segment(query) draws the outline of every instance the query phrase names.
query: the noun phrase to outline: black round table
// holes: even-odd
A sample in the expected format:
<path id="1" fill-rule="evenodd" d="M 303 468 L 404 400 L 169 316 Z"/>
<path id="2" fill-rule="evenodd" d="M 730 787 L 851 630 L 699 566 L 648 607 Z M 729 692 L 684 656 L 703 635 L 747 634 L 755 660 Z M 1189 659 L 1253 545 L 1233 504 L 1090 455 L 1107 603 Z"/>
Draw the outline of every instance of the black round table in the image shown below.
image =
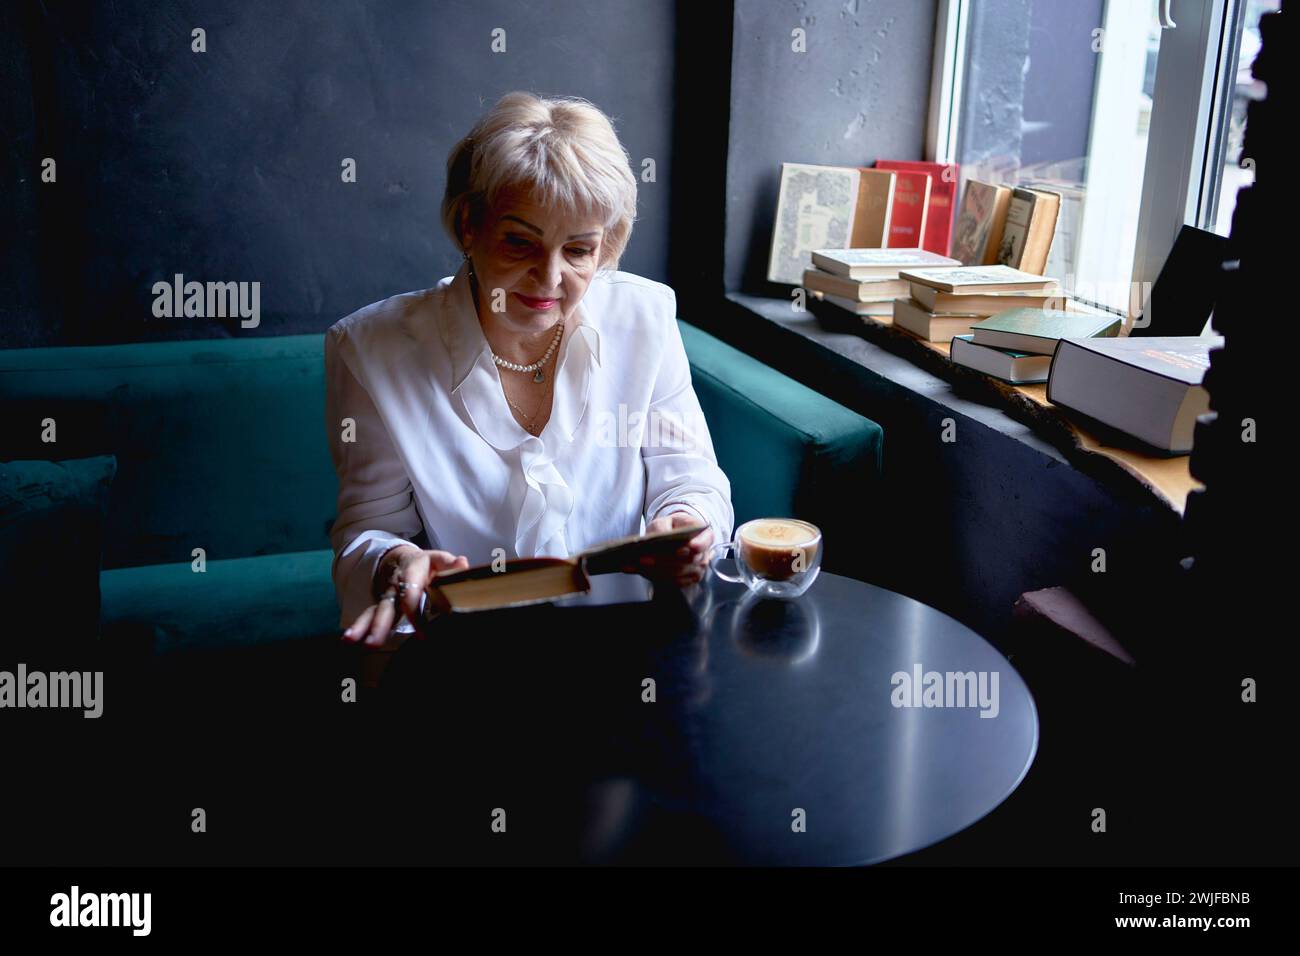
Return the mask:
<path id="1" fill-rule="evenodd" d="M 390 748 L 370 761 L 395 793 L 421 793 L 428 817 L 394 819 L 384 848 L 414 862 L 523 862 L 850 865 L 880 862 L 936 843 L 980 820 L 1014 791 L 1032 764 L 1039 736 L 1036 709 L 1023 680 L 995 648 L 960 622 L 913 599 L 824 571 L 805 595 L 793 601 L 762 599 L 714 577 L 693 588 L 657 594 L 652 601 L 601 606 L 542 605 L 461 616 L 398 651 L 378 693 Z"/>

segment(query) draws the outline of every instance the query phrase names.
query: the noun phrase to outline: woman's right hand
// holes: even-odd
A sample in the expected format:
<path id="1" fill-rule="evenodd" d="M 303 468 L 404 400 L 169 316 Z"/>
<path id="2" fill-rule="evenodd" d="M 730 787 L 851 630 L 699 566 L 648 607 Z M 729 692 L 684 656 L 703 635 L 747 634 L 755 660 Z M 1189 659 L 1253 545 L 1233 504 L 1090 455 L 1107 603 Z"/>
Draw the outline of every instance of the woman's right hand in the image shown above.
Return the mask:
<path id="1" fill-rule="evenodd" d="M 366 609 L 342 635 L 342 641 L 373 647 L 399 645 L 406 635 L 392 631 L 399 620 L 399 609 L 412 623 L 417 619 L 421 598 L 428 583 L 439 574 L 466 569 L 470 566 L 466 555 L 454 556 L 445 550 L 424 550 L 408 545 L 399 545 L 385 553 L 376 572 L 374 594 L 377 602 Z M 404 581 L 407 585 L 404 595 L 400 595 L 397 584 Z M 398 601 L 383 597 L 385 593 L 398 594 Z"/>

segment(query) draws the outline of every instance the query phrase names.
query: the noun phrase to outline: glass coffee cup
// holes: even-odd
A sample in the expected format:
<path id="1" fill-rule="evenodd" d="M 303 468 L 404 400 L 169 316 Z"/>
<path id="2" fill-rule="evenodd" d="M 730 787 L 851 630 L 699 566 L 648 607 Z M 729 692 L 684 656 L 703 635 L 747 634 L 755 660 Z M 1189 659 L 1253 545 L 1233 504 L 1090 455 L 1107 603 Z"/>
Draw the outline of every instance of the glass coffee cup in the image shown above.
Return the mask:
<path id="1" fill-rule="evenodd" d="M 733 540 L 714 545 L 709 552 L 709 565 L 713 573 L 724 581 L 743 584 L 756 594 L 769 597 L 791 598 L 800 596 L 809 588 L 819 573 L 822 555 L 822 534 L 816 526 L 802 520 L 786 518 L 758 518 L 744 523 L 737 529 Z M 735 561 L 739 576 L 732 576 L 718 569 L 717 562 L 730 550 L 735 550 Z"/>

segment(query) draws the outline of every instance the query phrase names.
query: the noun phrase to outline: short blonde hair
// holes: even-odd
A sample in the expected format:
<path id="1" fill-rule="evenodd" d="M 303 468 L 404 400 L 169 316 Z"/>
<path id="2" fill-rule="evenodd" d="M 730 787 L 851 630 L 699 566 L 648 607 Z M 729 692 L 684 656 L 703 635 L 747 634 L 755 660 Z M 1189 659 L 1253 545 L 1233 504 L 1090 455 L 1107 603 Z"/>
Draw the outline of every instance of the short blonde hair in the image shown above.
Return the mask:
<path id="1" fill-rule="evenodd" d="M 589 101 L 579 97 L 541 98 L 529 92 L 515 91 L 504 95 L 450 151 L 447 163 L 447 182 L 441 211 L 444 228 L 460 250 L 464 248 L 460 228 L 462 212 L 467 210 L 471 227 L 481 226 L 487 211 L 497 204 L 504 189 L 517 188 L 531 192 L 537 202 L 575 218 L 596 218 L 604 224 L 600 267 L 615 270 L 627 245 L 636 216 L 637 182 L 628 157 L 609 118 Z"/>

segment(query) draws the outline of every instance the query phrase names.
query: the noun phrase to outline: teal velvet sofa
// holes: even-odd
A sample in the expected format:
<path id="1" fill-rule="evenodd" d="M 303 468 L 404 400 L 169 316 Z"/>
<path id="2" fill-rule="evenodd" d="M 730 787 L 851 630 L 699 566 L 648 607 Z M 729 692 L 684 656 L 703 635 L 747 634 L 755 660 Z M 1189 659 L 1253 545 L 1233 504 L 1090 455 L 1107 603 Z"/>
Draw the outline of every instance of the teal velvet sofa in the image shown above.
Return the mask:
<path id="1" fill-rule="evenodd" d="M 286 639 L 316 639 L 339 634 L 329 537 L 338 487 L 328 451 L 324 421 L 323 334 L 0 351 L 0 394 L 9 424 L 0 460 L 60 460 L 112 454 L 118 461 L 108 500 L 100 580 L 100 640 L 136 640 L 155 653 L 259 645 Z M 731 480 L 737 523 L 768 514 L 803 517 L 822 526 L 826 540 L 826 569 L 852 572 L 849 547 L 836 548 L 870 520 L 871 489 L 881 472 L 883 433 L 877 424 L 827 399 L 684 321 L 679 324 L 701 401 L 722 467 Z M 41 421 L 57 421 L 57 443 L 41 441 Z M 206 573 L 191 569 L 201 557 Z"/>

